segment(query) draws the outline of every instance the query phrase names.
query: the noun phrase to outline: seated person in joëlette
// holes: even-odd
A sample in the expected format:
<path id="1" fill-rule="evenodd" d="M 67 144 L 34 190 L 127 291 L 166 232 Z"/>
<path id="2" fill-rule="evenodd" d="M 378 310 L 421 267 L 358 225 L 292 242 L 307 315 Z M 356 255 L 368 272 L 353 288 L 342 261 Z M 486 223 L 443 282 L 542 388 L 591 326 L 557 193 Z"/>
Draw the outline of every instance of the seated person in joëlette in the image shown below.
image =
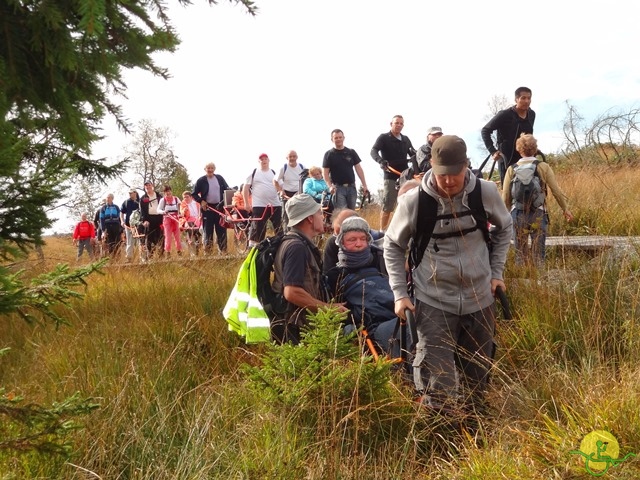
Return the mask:
<path id="1" fill-rule="evenodd" d="M 373 340 L 378 352 L 390 353 L 392 358 L 398 358 L 400 354 L 398 341 L 391 343 L 398 319 L 394 311 L 394 299 L 386 274 L 381 248 L 374 243 L 369 224 L 362 218 L 353 215 L 343 221 L 335 241 L 338 246 L 338 263 L 326 273 L 330 293 L 339 302 L 345 302 L 350 311 L 350 321 L 345 328 L 345 333 L 364 325 L 369 337 Z M 408 338 L 407 344 L 411 344 Z"/>

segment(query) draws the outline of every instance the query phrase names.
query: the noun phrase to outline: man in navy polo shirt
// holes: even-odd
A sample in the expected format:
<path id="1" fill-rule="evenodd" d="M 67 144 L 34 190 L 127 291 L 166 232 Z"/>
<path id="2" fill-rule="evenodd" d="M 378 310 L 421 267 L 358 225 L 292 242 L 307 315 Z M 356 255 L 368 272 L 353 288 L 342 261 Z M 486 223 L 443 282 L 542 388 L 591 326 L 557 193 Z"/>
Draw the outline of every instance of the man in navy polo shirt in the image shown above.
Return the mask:
<path id="1" fill-rule="evenodd" d="M 355 184 L 355 178 L 354 169 L 357 174 L 362 185 L 365 196 L 368 191 L 364 173 L 361 164 L 361 160 L 355 150 L 348 148 L 344 146 L 344 133 L 339 129 L 334 129 L 331 133 L 331 139 L 335 147 L 327 151 L 324 156 L 323 163 L 323 177 L 328 186 L 333 197 L 334 210 L 339 210 L 344 208 L 355 209 L 357 197 L 357 190 Z"/>

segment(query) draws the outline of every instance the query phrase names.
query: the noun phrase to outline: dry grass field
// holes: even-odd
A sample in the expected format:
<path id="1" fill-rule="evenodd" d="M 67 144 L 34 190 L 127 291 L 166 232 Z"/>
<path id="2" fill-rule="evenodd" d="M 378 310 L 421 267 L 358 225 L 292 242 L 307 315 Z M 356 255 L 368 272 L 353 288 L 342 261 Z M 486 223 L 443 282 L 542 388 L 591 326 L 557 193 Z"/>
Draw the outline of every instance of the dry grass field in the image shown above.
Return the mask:
<path id="1" fill-rule="evenodd" d="M 585 436 L 595 430 L 607 430 L 618 440 L 621 458 L 627 453 L 640 453 L 640 322 L 640 286 L 637 255 L 616 257 L 552 256 L 546 269 L 525 272 L 508 263 L 507 284 L 515 319 L 498 325 L 496 365 L 492 375 L 489 411 L 472 430 L 462 430 L 426 415 L 412 402 L 410 388 L 393 375 L 389 377 L 382 400 L 364 400 L 363 385 L 345 392 L 351 373 L 367 368 L 362 360 L 335 360 L 315 377 L 320 394 L 304 395 L 311 385 L 289 378 L 288 403 L 276 401 L 264 391 L 258 393 L 244 366 L 266 366 L 274 352 L 266 345 L 247 345 L 228 330 L 221 313 L 243 257 L 232 252 L 228 255 L 127 265 L 116 259 L 88 278 L 82 297 L 56 309 L 68 322 L 56 329 L 45 319 L 29 324 L 13 314 L 2 316 L 2 348 L 8 348 L 0 358 L 0 385 L 5 398 L 24 398 L 24 403 L 52 405 L 74 395 L 92 400 L 99 408 L 74 419 L 82 428 L 67 431 L 67 455 L 0 449 L 0 479 L 45 478 L 78 479 L 334 479 L 424 478 L 455 479 L 568 479 L 591 478 L 576 451 Z M 551 234 L 640 235 L 639 197 L 640 174 L 634 169 L 564 171 L 556 166 L 560 184 L 570 198 L 576 221 L 567 225 L 551 200 Z M 46 237 L 43 262 L 33 255 L 11 267 L 28 278 L 50 270 L 59 263 L 76 264 L 70 237 Z M 612 466 L 604 478 L 640 478 L 640 459 L 631 458 Z M 378 226 L 378 208 L 370 205 L 362 213 L 374 228 Z M 17 432 L 0 416 L 0 425 L 5 438 Z M 288 361 L 297 362 L 307 352 L 292 350 Z"/>

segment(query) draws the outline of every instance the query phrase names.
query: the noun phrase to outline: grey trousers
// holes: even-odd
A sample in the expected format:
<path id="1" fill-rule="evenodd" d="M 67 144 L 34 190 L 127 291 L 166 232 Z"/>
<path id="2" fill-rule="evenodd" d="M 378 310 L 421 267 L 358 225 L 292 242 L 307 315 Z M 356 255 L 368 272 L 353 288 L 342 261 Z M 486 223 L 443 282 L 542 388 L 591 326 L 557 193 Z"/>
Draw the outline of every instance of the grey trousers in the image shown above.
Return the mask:
<path id="1" fill-rule="evenodd" d="M 417 389 L 425 393 L 430 405 L 437 408 L 446 404 L 460 402 L 467 404 L 481 403 L 486 389 L 494 348 L 495 314 L 495 304 L 473 313 L 461 316 L 445 312 L 418 301 L 416 301 L 416 323 L 418 338 L 414 363 L 414 382 Z"/>

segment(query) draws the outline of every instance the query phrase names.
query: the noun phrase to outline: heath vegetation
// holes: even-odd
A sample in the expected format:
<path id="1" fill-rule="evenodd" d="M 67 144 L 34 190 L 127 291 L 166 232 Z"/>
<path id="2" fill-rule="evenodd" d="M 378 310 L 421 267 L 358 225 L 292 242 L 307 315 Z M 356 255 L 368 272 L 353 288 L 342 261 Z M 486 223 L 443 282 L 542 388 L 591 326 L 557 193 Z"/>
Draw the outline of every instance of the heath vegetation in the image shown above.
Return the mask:
<path id="1" fill-rule="evenodd" d="M 221 312 L 242 259 L 238 256 L 127 265 L 112 261 L 72 289 L 83 296 L 67 298 L 68 308 L 56 305 L 53 310 L 63 321 L 57 328 L 36 312 L 28 323 L 15 313 L 3 315 L 3 354 L 0 358 L 1 414 L 0 478 L 101 478 L 106 479 L 253 478 L 403 478 L 490 479 L 589 478 L 581 458 L 575 453 L 585 435 L 594 430 L 609 430 L 620 443 L 620 456 L 638 452 L 640 443 L 640 346 L 638 257 L 637 246 L 626 249 L 584 253 L 552 248 L 544 270 L 517 269 L 509 260 L 507 275 L 508 293 L 516 318 L 498 323 L 496 363 L 491 380 L 490 409 L 472 428 L 462 429 L 426 414 L 413 400 L 411 389 L 391 366 L 362 356 L 356 340 L 339 336 L 336 315 L 321 311 L 302 348 L 248 345 L 228 331 Z M 562 189 L 568 194 L 576 220 L 567 225 L 551 200 L 551 234 L 637 235 L 640 219 L 636 209 L 640 174 L 630 166 L 572 169 L 553 159 Z M 74 263 L 74 250 L 68 237 L 49 237 L 44 249 L 45 261 L 33 257 L 12 266 L 34 278 L 61 262 Z M 20 423 L 19 415 L 7 416 L 10 407 L 16 412 L 35 404 L 47 406 L 41 422 Z M 638 478 L 640 463 L 632 458 L 615 466 L 615 478 Z M 366 207 L 361 213 L 375 226 L 378 218 L 376 205 Z"/>

